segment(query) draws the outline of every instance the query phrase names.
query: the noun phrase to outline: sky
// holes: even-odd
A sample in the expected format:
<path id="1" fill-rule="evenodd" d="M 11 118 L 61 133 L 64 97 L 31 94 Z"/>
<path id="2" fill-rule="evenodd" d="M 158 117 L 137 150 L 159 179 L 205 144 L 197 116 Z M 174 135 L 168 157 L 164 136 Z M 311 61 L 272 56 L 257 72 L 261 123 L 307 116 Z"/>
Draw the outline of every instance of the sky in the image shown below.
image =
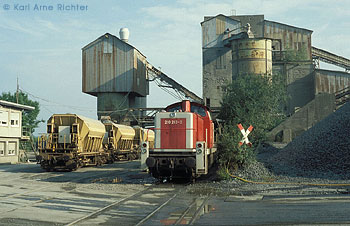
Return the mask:
<path id="1" fill-rule="evenodd" d="M 47 120 L 53 113 L 76 113 L 92 118 L 97 118 L 96 97 L 82 93 L 81 76 L 82 78 L 81 48 L 108 32 L 119 37 L 119 29 L 126 26 L 130 32 L 129 43 L 142 52 L 150 63 L 199 96 L 202 96 L 202 71 L 201 26 L 204 16 L 227 15 L 242 15 L 265 14 L 265 19 L 312 30 L 312 45 L 350 59 L 349 41 L 350 37 L 350 0 L 295 0 L 291 1 L 271 0 L 223 0 L 219 1 L 201 0 L 66 0 L 0 0 L 0 92 L 15 92 L 18 77 L 20 89 L 29 94 L 30 99 L 40 102 L 39 119 Z M 178 101 L 151 82 L 148 100 L 148 107 L 164 107 L 174 102 Z M 36 131 L 37 134 L 45 133 L 46 124 L 42 123 Z M 343 70 L 322 64 L 321 68 Z"/>

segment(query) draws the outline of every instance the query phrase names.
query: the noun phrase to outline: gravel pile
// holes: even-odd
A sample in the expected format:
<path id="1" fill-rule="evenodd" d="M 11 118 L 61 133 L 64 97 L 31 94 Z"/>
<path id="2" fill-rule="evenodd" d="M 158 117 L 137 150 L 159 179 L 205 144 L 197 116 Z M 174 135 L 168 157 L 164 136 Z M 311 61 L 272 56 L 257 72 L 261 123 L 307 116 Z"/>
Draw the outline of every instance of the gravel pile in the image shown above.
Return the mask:
<path id="1" fill-rule="evenodd" d="M 252 180 L 261 180 L 266 181 L 264 180 L 269 180 L 275 176 L 265 167 L 263 163 L 256 161 L 258 162 L 253 162 L 248 164 L 244 166 L 235 173 L 235 176 L 241 177 L 245 179 Z"/>
<path id="2" fill-rule="evenodd" d="M 301 177 L 306 177 L 330 179 L 350 179 L 350 104 L 349 102 L 335 112 L 298 137 L 272 157 L 268 161 L 273 172 L 276 174 Z"/>

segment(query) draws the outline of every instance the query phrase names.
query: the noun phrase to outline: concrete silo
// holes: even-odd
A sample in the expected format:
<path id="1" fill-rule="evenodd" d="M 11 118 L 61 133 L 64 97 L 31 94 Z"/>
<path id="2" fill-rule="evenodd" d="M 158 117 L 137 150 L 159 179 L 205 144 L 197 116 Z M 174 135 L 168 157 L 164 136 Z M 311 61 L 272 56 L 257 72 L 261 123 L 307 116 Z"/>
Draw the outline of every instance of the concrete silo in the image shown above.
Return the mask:
<path id="1" fill-rule="evenodd" d="M 271 40 L 263 38 L 247 38 L 245 39 L 236 39 L 231 42 L 232 52 L 232 75 L 234 80 L 239 74 L 249 74 L 272 75 L 272 44 Z"/>

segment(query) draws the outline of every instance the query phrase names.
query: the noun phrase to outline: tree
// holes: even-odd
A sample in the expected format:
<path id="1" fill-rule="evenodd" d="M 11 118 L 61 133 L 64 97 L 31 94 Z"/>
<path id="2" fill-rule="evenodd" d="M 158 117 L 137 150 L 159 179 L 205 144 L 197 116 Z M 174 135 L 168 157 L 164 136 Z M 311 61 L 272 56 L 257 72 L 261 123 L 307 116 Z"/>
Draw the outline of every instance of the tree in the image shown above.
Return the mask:
<path id="1" fill-rule="evenodd" d="M 40 111 L 39 104 L 39 102 L 28 99 L 28 95 L 22 92 L 18 92 L 18 103 L 24 105 L 32 106 L 36 108 L 35 109 L 31 111 L 24 111 L 22 115 L 22 126 L 29 129 L 29 130 L 32 134 L 36 128 L 38 127 L 39 123 L 44 122 L 44 120 L 37 120 L 38 115 Z M 0 97 L 1 100 L 17 103 L 16 93 L 12 94 L 9 92 L 7 93 L 3 93 Z"/>
<path id="2" fill-rule="evenodd" d="M 251 75 L 242 75 L 235 79 L 231 84 L 227 86 L 227 91 L 223 98 L 220 111 L 219 118 L 225 120 L 223 133 L 219 140 L 218 146 L 219 148 L 219 162 L 223 168 L 235 168 L 242 167 L 245 163 L 255 159 L 254 151 L 256 146 L 265 140 L 267 132 L 271 130 L 281 122 L 285 116 L 284 109 L 287 99 L 286 84 L 283 75 L 263 76 L 253 74 Z M 254 125 L 254 130 L 249 136 L 249 140 L 253 143 L 253 147 L 249 147 L 245 145 L 239 147 L 238 143 L 242 139 L 242 135 L 237 126 L 240 122 L 246 130 L 250 125 Z"/>

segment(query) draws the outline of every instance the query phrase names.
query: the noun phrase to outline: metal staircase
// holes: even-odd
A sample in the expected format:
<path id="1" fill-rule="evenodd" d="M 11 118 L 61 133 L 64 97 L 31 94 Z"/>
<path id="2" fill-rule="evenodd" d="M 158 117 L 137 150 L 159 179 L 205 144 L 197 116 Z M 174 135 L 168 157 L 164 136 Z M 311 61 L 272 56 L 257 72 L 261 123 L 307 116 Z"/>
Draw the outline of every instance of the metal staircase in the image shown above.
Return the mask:
<path id="1" fill-rule="evenodd" d="M 30 160 L 34 161 L 35 160 L 31 158 L 34 156 L 29 156 L 27 152 L 30 151 L 32 151 L 35 157 L 36 156 L 38 155 L 36 147 L 36 142 L 34 137 L 30 131 L 30 129 L 28 128 L 23 127 L 22 130 L 22 136 L 19 143 L 20 144 L 20 148 L 19 159 L 21 162 L 26 162 Z"/>

